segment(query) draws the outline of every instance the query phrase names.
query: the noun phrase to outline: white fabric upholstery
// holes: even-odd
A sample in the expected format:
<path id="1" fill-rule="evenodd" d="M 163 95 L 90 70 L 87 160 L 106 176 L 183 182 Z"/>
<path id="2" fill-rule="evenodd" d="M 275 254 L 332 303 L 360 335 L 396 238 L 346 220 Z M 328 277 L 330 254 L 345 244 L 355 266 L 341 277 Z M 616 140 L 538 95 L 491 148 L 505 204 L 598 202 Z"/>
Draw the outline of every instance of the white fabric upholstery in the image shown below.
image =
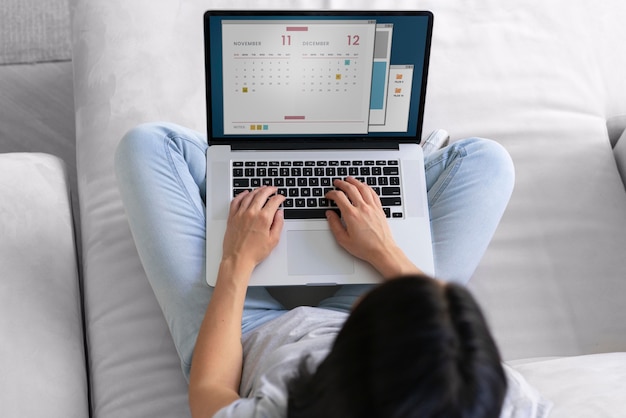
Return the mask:
<path id="1" fill-rule="evenodd" d="M 626 352 L 600 354 L 529 361 L 519 363 L 514 367 L 523 374 L 527 381 L 553 402 L 550 418 L 592 417 L 619 417 L 624 415 L 624 393 L 626 378 Z"/>
<path id="2" fill-rule="evenodd" d="M 205 131 L 202 15 L 205 9 L 257 7 L 292 8 L 364 8 L 398 9 L 409 5 L 434 11 L 435 23 L 426 108 L 425 132 L 438 128 L 449 130 L 453 140 L 466 136 L 483 136 L 497 140 L 510 151 L 517 169 L 516 189 L 500 227 L 470 286 L 482 303 L 506 358 L 576 355 L 626 350 L 626 313 L 622 301 L 626 291 L 626 264 L 622 258 L 626 242 L 626 197 L 607 134 L 607 119 L 626 114 L 626 57 L 620 44 L 626 37 L 626 3 L 615 0 L 594 3 L 532 0 L 404 1 L 211 1 L 151 0 L 119 1 L 74 0 L 74 56 L 78 170 L 83 238 L 87 319 L 94 407 L 97 417 L 187 416 L 186 389 L 168 331 L 139 262 L 120 201 L 113 172 L 112 155 L 119 139 L 128 129 L 141 122 L 167 120 Z"/>
<path id="3" fill-rule="evenodd" d="M 30 153 L 0 154 L 0 417 L 37 417 L 80 418 L 88 415 L 88 391 L 80 296 L 69 189 L 65 167 L 61 160 L 51 155 Z"/>

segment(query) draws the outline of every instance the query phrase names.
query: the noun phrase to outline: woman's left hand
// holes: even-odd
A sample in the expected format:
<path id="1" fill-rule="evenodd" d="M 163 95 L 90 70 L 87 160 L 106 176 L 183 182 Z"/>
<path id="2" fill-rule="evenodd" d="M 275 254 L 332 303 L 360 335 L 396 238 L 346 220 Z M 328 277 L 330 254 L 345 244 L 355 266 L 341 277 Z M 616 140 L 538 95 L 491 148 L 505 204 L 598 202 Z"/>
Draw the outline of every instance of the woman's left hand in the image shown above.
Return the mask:
<path id="1" fill-rule="evenodd" d="M 279 208 L 285 199 L 283 195 L 275 194 L 278 188 L 264 186 L 249 192 L 244 192 L 236 196 L 231 202 L 228 221 L 223 243 L 223 251 L 222 262 L 231 261 L 243 267 L 253 268 L 268 256 L 278 243 L 284 222 L 283 213 Z"/>

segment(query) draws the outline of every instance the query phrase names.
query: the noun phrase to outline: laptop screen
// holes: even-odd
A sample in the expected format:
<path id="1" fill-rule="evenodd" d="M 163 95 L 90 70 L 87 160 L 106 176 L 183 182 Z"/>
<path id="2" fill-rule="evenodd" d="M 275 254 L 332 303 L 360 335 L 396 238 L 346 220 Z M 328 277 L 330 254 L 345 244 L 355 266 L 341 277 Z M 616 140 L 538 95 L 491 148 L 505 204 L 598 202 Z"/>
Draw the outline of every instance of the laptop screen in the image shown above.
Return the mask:
<path id="1" fill-rule="evenodd" d="M 210 11 L 205 14 L 205 43 L 207 82 L 207 117 L 210 143 L 223 142 L 299 139 L 377 138 L 389 137 L 399 141 L 418 142 L 421 132 L 433 16 L 428 12 L 360 12 L 320 11 L 314 12 L 290 11 Z"/>

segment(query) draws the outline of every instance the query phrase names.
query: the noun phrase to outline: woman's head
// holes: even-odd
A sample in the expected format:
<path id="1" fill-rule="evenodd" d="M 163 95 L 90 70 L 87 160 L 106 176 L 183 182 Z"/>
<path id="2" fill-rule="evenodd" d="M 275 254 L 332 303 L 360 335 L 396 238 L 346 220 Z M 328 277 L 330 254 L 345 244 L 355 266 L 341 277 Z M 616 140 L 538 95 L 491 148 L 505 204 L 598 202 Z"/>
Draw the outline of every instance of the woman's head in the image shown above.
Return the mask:
<path id="1" fill-rule="evenodd" d="M 288 417 L 345 417 L 498 417 L 506 389 L 506 380 L 498 351 L 481 312 L 473 297 L 464 287 L 452 283 L 445 284 L 423 276 L 412 276 L 392 280 L 376 288 L 364 297 L 354 309 L 337 338 L 328 356 L 313 374 L 308 373 L 305 360 L 301 366 L 299 376 L 294 379 L 290 388 Z"/>

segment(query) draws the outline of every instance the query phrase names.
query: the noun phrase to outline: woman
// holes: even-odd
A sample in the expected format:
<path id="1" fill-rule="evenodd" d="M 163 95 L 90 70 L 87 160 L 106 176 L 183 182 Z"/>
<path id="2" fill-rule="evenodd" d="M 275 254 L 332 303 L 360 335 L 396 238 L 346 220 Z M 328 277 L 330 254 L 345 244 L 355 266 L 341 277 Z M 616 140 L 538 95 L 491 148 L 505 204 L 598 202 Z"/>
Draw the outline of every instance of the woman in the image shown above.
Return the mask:
<path id="1" fill-rule="evenodd" d="M 271 186 L 240 194 L 232 201 L 216 287 L 210 289 L 205 280 L 205 225 L 206 143 L 200 134 L 173 124 L 148 124 L 132 129 L 121 141 L 115 159 L 120 188 L 139 255 L 167 321 L 189 382 L 189 401 L 193 416 L 243 417 L 262 416 L 326 417 L 377 416 L 383 417 L 498 416 L 506 388 L 500 357 L 477 305 L 462 285 L 469 280 L 488 244 L 510 197 L 514 176 L 510 156 L 495 142 L 472 137 L 426 155 L 425 162 L 436 274 L 440 281 L 423 276 L 395 244 L 374 190 L 352 178 L 334 181 L 336 189 L 326 195 L 341 209 L 343 224 L 334 212 L 328 212 L 328 222 L 340 246 L 368 262 L 381 273 L 381 286 L 345 286 L 317 307 L 302 307 L 287 311 L 262 288 L 246 286 L 253 270 L 276 246 L 284 222 L 279 208 L 284 198 Z"/>

